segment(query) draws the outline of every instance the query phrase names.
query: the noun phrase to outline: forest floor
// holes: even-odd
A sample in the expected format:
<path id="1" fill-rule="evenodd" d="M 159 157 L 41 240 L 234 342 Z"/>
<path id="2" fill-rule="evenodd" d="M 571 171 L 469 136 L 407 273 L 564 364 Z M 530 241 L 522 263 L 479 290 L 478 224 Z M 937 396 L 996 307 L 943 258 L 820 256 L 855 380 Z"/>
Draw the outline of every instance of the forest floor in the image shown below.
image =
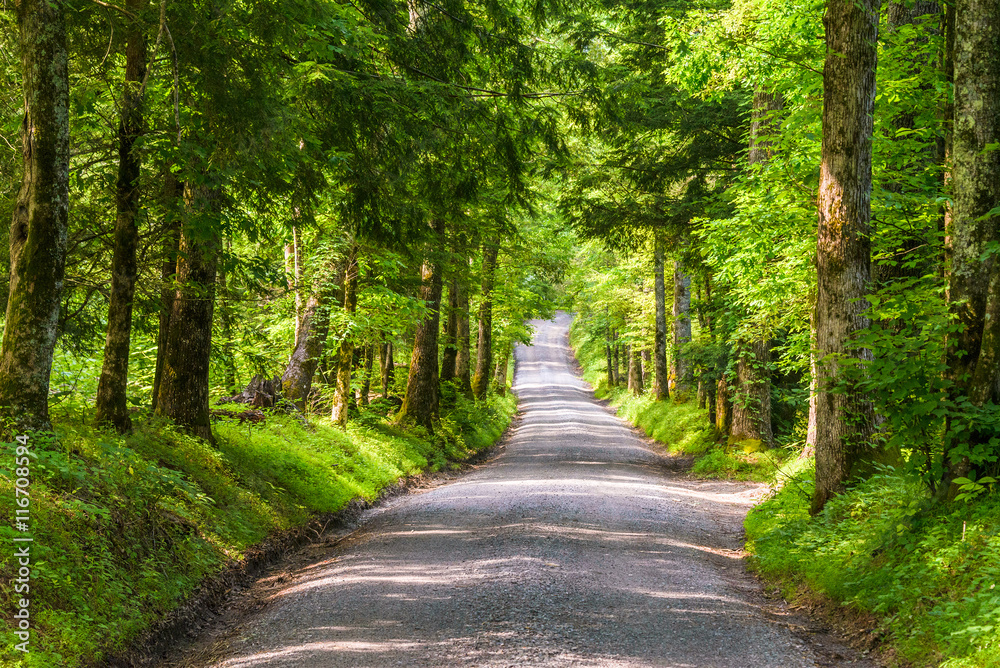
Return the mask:
<path id="1" fill-rule="evenodd" d="M 369 510 L 356 531 L 297 552 L 240 595 L 229 612 L 163 666 L 246 668 L 253 666 L 672 666 L 725 667 L 874 666 L 808 618 L 788 610 L 780 600 L 766 597 L 757 581 L 745 572 L 742 548 L 742 519 L 765 488 L 751 483 L 697 479 L 683 471 L 686 467 L 593 400 L 591 390 L 575 373 L 567 338 L 569 315 L 559 314 L 555 321 L 536 322 L 535 345 L 518 347 L 515 381 L 522 416 L 492 462 Z"/>

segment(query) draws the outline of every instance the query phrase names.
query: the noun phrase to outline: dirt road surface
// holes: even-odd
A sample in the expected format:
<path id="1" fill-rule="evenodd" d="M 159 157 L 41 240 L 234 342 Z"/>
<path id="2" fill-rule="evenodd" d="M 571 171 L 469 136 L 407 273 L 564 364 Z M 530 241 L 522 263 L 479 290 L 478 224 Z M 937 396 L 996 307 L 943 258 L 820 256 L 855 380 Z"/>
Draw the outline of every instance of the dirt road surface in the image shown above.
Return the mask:
<path id="1" fill-rule="evenodd" d="M 745 573 L 741 557 L 740 523 L 760 488 L 748 484 L 699 480 L 672 471 L 671 461 L 593 399 L 589 388 L 576 374 L 566 339 L 570 316 L 560 313 L 554 321 L 536 323 L 535 345 L 517 348 L 515 384 L 523 416 L 494 462 L 429 491 L 403 496 L 371 512 L 356 532 L 268 584 L 262 607 L 181 664 L 227 668 L 372 666 L 554 666 L 774 668 L 839 665 L 871 666 L 834 642 L 815 642 L 806 622 L 764 598 L 757 583 Z"/>

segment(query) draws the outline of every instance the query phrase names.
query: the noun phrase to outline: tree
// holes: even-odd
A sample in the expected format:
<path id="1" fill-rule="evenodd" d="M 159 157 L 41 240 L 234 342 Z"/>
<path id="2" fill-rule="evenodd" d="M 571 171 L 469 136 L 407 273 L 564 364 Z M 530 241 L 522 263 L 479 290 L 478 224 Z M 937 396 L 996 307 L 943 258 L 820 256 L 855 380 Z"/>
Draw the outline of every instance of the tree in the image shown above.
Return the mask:
<path id="1" fill-rule="evenodd" d="M 420 297 L 427 307 L 427 314 L 418 324 L 409 367 L 406 391 L 397 419 L 401 422 L 410 422 L 433 431 L 433 421 L 438 417 L 439 403 L 438 337 L 440 326 L 440 305 L 443 287 L 443 261 L 432 251 L 428 251 L 428 258 L 421 267 L 421 280 Z M 443 219 L 436 219 L 433 223 L 434 240 L 439 244 L 444 240 L 445 226 Z"/>
<path id="2" fill-rule="evenodd" d="M 156 401 L 155 414 L 170 418 L 196 436 L 214 443 L 209 414 L 209 376 L 218 255 L 221 249 L 217 220 L 222 208 L 222 195 L 218 186 L 210 182 L 200 185 L 188 185 L 185 190 L 187 211 L 182 226 L 176 270 L 176 291 L 173 297 L 162 370 Z"/>
<path id="3" fill-rule="evenodd" d="M 857 387 L 838 387 L 850 358 L 862 364 L 871 354 L 851 344 L 852 335 L 868 326 L 864 298 L 870 289 L 871 240 L 872 139 L 880 0 L 828 0 L 824 18 L 827 52 L 824 70 L 823 138 L 819 191 L 819 220 L 816 261 L 817 275 L 817 346 L 819 351 L 816 420 L 816 485 L 811 512 L 819 512 L 831 497 L 842 490 L 864 457 L 873 431 L 873 414 L 870 402 Z"/>
<path id="4" fill-rule="evenodd" d="M 1000 138 L 1000 8 L 994 3 L 977 0 L 962 0 L 955 5 L 954 74 L 955 89 L 952 166 L 953 202 L 949 232 L 951 263 L 948 279 L 948 307 L 962 328 L 950 338 L 947 358 L 953 398 L 960 401 L 963 396 L 975 407 L 1000 403 L 1000 261 L 996 258 L 1000 247 L 1000 151 L 996 148 Z M 950 465 L 940 489 L 943 496 L 951 479 L 968 472 L 972 456 L 980 461 L 991 454 L 983 450 L 996 435 L 990 424 L 977 415 L 965 434 L 959 420 L 951 420 L 948 426 L 951 452 L 945 453 Z"/>
<path id="5" fill-rule="evenodd" d="M 493 294 L 499 246 L 499 238 L 493 238 L 483 247 L 482 288 L 478 319 L 478 338 L 475 370 L 472 380 L 472 390 L 476 398 L 483 399 L 488 391 L 493 360 L 492 341 L 493 331 Z"/>
<path id="6" fill-rule="evenodd" d="M 10 283 L 3 339 L 0 348 L 0 404 L 5 418 L 11 420 L 18 431 L 49 429 L 48 399 L 50 378 L 64 278 L 69 198 L 69 91 L 65 9 L 65 0 L 20 0 L 15 4 L 19 30 L 24 99 L 24 117 L 22 127 L 23 157 L 23 178 L 14 211 L 10 234 Z"/>
<path id="7" fill-rule="evenodd" d="M 139 18 L 148 5 L 148 0 L 127 0 L 126 9 L 132 13 L 127 35 L 125 79 L 123 87 L 118 135 L 119 168 L 116 189 L 116 214 L 114 253 L 112 264 L 112 281 L 108 312 L 108 324 L 102 369 L 95 402 L 95 419 L 98 424 L 107 422 L 120 432 L 131 431 L 131 424 L 126 401 L 129 354 L 131 338 L 133 302 L 138 271 L 136 255 L 139 238 L 137 219 L 141 196 L 139 183 L 142 161 L 135 144 L 143 132 L 143 107 L 147 62 L 146 28 Z"/>

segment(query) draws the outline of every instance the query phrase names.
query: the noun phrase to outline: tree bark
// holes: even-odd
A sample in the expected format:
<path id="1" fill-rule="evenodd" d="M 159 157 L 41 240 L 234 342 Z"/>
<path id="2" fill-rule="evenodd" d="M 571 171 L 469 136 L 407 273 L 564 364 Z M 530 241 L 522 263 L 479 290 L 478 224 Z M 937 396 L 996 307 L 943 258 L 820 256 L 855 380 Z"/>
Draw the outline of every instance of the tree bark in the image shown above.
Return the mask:
<path id="1" fill-rule="evenodd" d="M 667 357 L 667 325 L 665 299 L 664 259 L 664 243 L 660 233 L 655 234 L 654 266 L 655 333 L 654 338 L 654 385 L 656 399 L 661 401 L 669 398 L 669 375 Z"/>
<path id="2" fill-rule="evenodd" d="M 456 339 L 457 351 L 455 372 L 459 390 L 467 396 L 472 396 L 471 373 L 471 351 L 469 318 L 470 320 L 469 289 L 463 279 L 457 284 L 457 299 L 458 303 L 456 317 L 457 322 Z"/>
<path id="3" fill-rule="evenodd" d="M 339 344 L 336 360 L 337 367 L 332 412 L 332 421 L 342 428 L 346 428 L 351 399 L 353 395 L 351 389 L 351 377 L 354 358 L 354 338 L 349 324 Z M 352 242 L 346 259 L 343 282 L 343 309 L 350 321 L 356 312 L 359 271 L 358 258 L 358 245 Z"/>
<path id="4" fill-rule="evenodd" d="M 947 358 L 953 399 L 967 398 L 976 407 L 989 402 L 1000 403 L 1000 263 L 997 259 L 997 246 L 1000 242 L 1000 216 L 989 213 L 1000 206 L 1000 151 L 987 147 L 1000 141 L 1000 5 L 982 0 L 959 0 L 955 7 L 954 66 L 955 93 L 952 156 L 953 203 L 948 236 L 950 243 L 951 269 L 948 275 L 948 299 L 950 309 L 963 329 L 949 337 Z M 968 457 L 952 458 L 939 490 L 944 497 L 953 478 L 969 471 Z M 987 427 L 975 425 L 961 437 L 973 451 L 996 435 Z"/>
<path id="5" fill-rule="evenodd" d="M 631 345 L 628 383 L 628 388 L 634 395 L 639 396 L 643 393 L 644 389 L 643 383 L 642 362 L 641 353 L 636 345 Z"/>
<path id="6" fill-rule="evenodd" d="M 732 401 L 732 424 L 730 433 L 735 441 L 756 440 L 769 447 L 773 445 L 771 421 L 770 375 L 767 369 L 770 363 L 770 346 L 768 341 L 756 340 L 749 344 L 741 342 L 738 346 L 737 355 L 737 380 Z"/>
<path id="7" fill-rule="evenodd" d="M 717 430 L 721 436 L 728 437 L 730 433 L 732 421 L 732 406 L 729 385 L 724 377 L 717 382 L 715 412 L 716 418 L 715 422 Z"/>
<path id="8" fill-rule="evenodd" d="M 162 372 L 156 404 L 156 414 L 173 419 L 176 423 L 195 435 L 214 443 L 209 418 L 209 364 L 211 348 L 217 263 L 220 244 L 219 235 L 214 218 L 220 212 L 220 192 L 209 186 L 189 186 L 185 187 L 185 198 L 189 216 L 182 226 L 176 276 L 177 287 L 172 306 Z"/>
<path id="9" fill-rule="evenodd" d="M 68 73 L 64 0 L 20 0 L 15 5 L 19 29 L 24 98 L 23 141 L 23 179 L 14 210 L 10 231 L 10 279 L 4 331 L 0 353 L 0 405 L 4 416 L 13 420 L 13 428 L 19 431 L 51 429 L 48 408 L 49 381 L 55 344 L 65 265 L 69 191 L 69 144 Z"/>
<path id="10" fill-rule="evenodd" d="M 811 511 L 817 514 L 832 496 L 842 491 L 847 480 L 853 476 L 872 435 L 874 417 L 871 404 L 857 388 L 849 387 L 834 391 L 844 380 L 843 366 L 837 357 L 847 355 L 864 361 L 871 353 L 850 348 L 850 336 L 870 323 L 863 313 L 870 282 L 870 202 L 872 183 L 872 135 L 880 0 L 828 0 L 825 18 L 827 52 L 824 71 L 823 139 L 819 194 L 819 217 L 817 251 L 817 346 L 820 357 L 818 363 L 816 485 Z"/>
<path id="11" fill-rule="evenodd" d="M 159 323 L 157 341 L 157 353 L 152 392 L 151 408 L 156 411 L 165 358 L 176 289 L 175 282 L 180 239 L 180 216 L 175 210 L 169 212 L 165 225 L 163 241 L 163 258 L 161 266 L 160 301 Z M 169 208 L 182 202 L 184 187 L 168 169 L 165 178 L 164 196 Z"/>
<path id="12" fill-rule="evenodd" d="M 369 404 L 369 396 L 371 389 L 371 382 L 375 353 L 375 349 L 373 344 L 367 344 L 364 349 L 365 354 L 364 356 L 365 364 L 362 385 L 359 391 L 359 405 L 366 408 Z"/>
<path id="13" fill-rule="evenodd" d="M 227 393 L 234 393 L 238 391 L 236 376 L 235 350 L 233 342 L 233 329 L 232 296 L 229 286 L 228 274 L 225 267 L 219 267 L 218 272 L 218 307 L 222 338 L 223 381 Z M 226 241 L 227 248 L 231 248 L 231 242 Z"/>
<path id="14" fill-rule="evenodd" d="M 607 327 L 606 334 L 605 351 L 606 355 L 607 385 L 609 390 L 615 386 L 614 365 L 613 345 L 612 338 L 612 330 Z"/>
<path id="15" fill-rule="evenodd" d="M 391 341 L 385 341 L 382 345 L 381 356 L 381 376 L 382 394 L 383 398 L 388 397 L 395 378 L 395 371 L 393 345 Z"/>
<path id="16" fill-rule="evenodd" d="M 691 366 L 683 347 L 691 341 L 692 334 L 690 314 L 691 297 L 690 292 L 691 277 L 682 272 L 680 262 L 674 261 L 674 293 L 673 310 L 674 324 L 673 328 L 674 366 L 674 378 L 675 386 L 682 396 L 689 386 L 692 379 L 692 371 Z"/>
<path id="17" fill-rule="evenodd" d="M 511 351 L 511 344 L 506 344 L 498 357 L 494 374 L 494 384 L 496 391 L 500 396 L 505 396 L 507 389 L 507 373 Z"/>
<path id="18" fill-rule="evenodd" d="M 126 40 L 126 66 L 118 134 L 119 167 L 116 188 L 116 218 L 107 329 L 102 367 L 95 402 L 95 420 L 97 424 L 109 424 L 120 433 L 132 431 L 126 396 L 134 295 L 138 268 L 136 254 L 139 236 L 136 220 L 139 211 L 140 197 L 141 156 L 133 148 L 143 129 L 143 103 L 142 84 L 146 73 L 147 44 L 145 27 L 135 17 L 130 23 Z M 146 8 L 149 0 L 126 0 L 126 8 L 137 17 Z"/>
<path id="19" fill-rule="evenodd" d="M 477 355 L 475 373 L 472 380 L 472 387 L 475 398 L 481 399 L 485 397 L 489 387 L 490 373 L 492 366 L 492 318 L 493 296 L 497 259 L 499 248 L 498 237 L 484 247 L 481 302 L 479 312 L 479 321 Z"/>
<path id="20" fill-rule="evenodd" d="M 322 293 L 318 292 L 307 299 L 294 348 L 285 371 L 281 378 L 282 394 L 285 399 L 294 403 L 300 411 L 304 411 L 311 389 L 312 380 L 324 350 L 329 328 L 329 307 Z"/>
<path id="21" fill-rule="evenodd" d="M 446 383 L 455 379 L 457 370 L 458 344 L 458 322 L 459 318 L 458 277 L 453 277 L 449 287 L 449 300 L 443 332 L 443 346 L 440 379 L 440 383 Z"/>
<path id="22" fill-rule="evenodd" d="M 618 329 L 611 329 L 611 339 L 612 343 L 611 348 L 611 359 L 614 364 L 613 368 L 615 377 L 612 386 L 617 387 L 622 384 L 621 367 L 621 355 L 620 353 L 621 347 L 618 342 Z"/>
<path id="23" fill-rule="evenodd" d="M 428 252 L 428 258 L 423 264 L 421 270 L 422 282 L 420 296 L 428 308 L 428 315 L 418 324 L 409 367 L 406 390 L 398 420 L 412 422 L 433 432 L 433 420 L 437 417 L 439 409 L 438 340 L 441 298 L 443 286 L 443 262 Z M 439 242 L 437 246 L 443 246 L 445 229 L 444 221 L 434 221 L 434 231 Z"/>

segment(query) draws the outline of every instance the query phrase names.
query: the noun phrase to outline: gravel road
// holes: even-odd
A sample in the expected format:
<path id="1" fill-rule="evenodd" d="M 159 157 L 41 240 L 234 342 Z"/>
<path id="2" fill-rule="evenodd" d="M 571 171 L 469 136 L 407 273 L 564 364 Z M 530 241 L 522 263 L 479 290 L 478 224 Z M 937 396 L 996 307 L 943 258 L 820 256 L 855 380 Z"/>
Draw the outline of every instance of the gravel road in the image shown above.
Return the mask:
<path id="1" fill-rule="evenodd" d="M 193 665 L 245 668 L 268 666 L 558 666 L 795 667 L 872 664 L 849 659 L 850 650 L 811 641 L 807 623 L 764 598 L 741 562 L 740 524 L 759 488 L 747 484 L 698 480 L 672 471 L 671 461 L 593 399 L 588 386 L 576 376 L 567 343 L 568 315 L 560 313 L 554 321 L 536 322 L 535 344 L 517 347 L 515 385 L 523 415 L 499 456 L 490 463 L 431 490 L 401 497 L 370 512 L 358 531 L 269 583 L 266 605 L 243 619 Z"/>

